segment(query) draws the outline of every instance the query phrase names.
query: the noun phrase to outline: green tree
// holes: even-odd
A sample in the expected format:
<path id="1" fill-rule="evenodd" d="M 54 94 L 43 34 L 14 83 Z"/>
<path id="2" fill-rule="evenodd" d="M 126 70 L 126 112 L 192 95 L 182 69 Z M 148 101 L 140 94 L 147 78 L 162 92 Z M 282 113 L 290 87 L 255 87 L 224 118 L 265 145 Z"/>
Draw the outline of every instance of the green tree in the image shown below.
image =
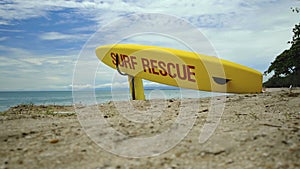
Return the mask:
<path id="1" fill-rule="evenodd" d="M 275 74 L 266 82 L 263 84 L 267 87 L 287 87 L 291 85 L 296 86 L 300 86 L 300 23 L 297 23 L 293 29 L 294 34 L 291 41 L 287 42 L 291 45 L 290 49 L 284 51 L 279 55 L 276 58 L 274 62 L 273 61 L 267 71 L 265 71 L 265 74 L 268 74 L 272 72 Z M 298 13 L 300 12 L 300 8 L 292 8 L 292 11 Z"/>

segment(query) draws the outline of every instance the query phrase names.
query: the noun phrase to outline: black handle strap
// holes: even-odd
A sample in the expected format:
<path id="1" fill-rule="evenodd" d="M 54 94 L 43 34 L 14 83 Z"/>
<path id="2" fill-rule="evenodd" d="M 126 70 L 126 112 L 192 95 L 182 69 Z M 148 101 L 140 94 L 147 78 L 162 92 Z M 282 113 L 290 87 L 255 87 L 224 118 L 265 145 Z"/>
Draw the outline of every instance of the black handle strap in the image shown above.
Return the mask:
<path id="1" fill-rule="evenodd" d="M 134 76 L 132 76 L 122 72 L 121 71 L 119 68 L 119 57 L 117 54 L 116 59 L 116 68 L 119 74 L 124 75 L 122 76 L 126 76 L 126 75 L 131 78 L 131 83 L 132 89 L 131 93 L 132 95 L 132 99 L 135 100 L 136 99 L 135 96 L 135 87 L 134 80 Z"/>
<path id="2" fill-rule="evenodd" d="M 119 68 L 119 58 L 117 54 L 116 59 L 116 68 L 119 74 L 124 75 L 122 76 L 128 75 L 128 74 L 121 72 Z"/>

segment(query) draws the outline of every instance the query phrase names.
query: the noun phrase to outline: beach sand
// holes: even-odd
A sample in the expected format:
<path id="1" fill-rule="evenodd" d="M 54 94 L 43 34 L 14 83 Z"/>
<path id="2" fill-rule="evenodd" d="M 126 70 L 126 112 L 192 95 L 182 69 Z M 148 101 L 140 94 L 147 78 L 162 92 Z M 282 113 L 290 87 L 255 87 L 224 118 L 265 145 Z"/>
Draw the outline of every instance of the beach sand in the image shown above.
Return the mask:
<path id="1" fill-rule="evenodd" d="M 0 168 L 121 168 L 143 169 L 152 168 L 200 168 L 207 169 L 212 168 L 216 169 L 233 168 L 261 168 L 272 169 L 300 168 L 300 90 L 294 90 L 292 94 L 286 89 L 277 91 L 267 92 L 260 94 L 249 94 L 224 96 L 226 100 L 223 114 L 217 127 L 210 138 L 204 143 L 199 143 L 199 135 L 204 124 L 211 123 L 207 118 L 211 108 L 211 98 L 195 99 L 186 99 L 184 103 L 180 100 L 175 99 L 150 101 L 139 101 L 133 102 L 137 109 L 147 109 L 153 104 L 164 103 L 163 113 L 154 116 L 158 118 L 146 123 L 136 123 L 126 120 L 119 114 L 114 105 L 125 106 L 129 102 L 123 102 L 102 104 L 98 106 L 104 117 L 113 128 L 132 137 L 141 135 L 152 136 L 160 133 L 167 129 L 175 120 L 180 109 L 183 105 L 189 112 L 197 114 L 195 124 L 185 138 L 169 151 L 153 157 L 135 158 L 127 158 L 107 152 L 95 143 L 86 133 L 80 124 L 72 106 L 46 106 L 20 105 L 0 114 Z M 193 109 L 196 104 L 200 104 L 199 108 Z"/>

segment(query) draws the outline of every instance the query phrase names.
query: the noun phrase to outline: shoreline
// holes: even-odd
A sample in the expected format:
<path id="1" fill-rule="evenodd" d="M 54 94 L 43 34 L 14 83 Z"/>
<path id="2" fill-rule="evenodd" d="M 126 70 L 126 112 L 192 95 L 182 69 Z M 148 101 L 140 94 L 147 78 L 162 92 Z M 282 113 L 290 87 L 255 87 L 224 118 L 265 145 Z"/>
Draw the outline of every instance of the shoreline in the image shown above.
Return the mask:
<path id="1" fill-rule="evenodd" d="M 49 103 L 51 104 L 45 104 L 25 103 L 21 103 L 14 106 L 8 107 L 5 109 L 0 111 L 0 114 L 9 111 L 9 109 L 21 107 L 28 107 L 32 106 L 43 107 L 71 107 L 73 106 L 74 108 L 74 104 L 59 104 L 53 103 L 55 104 Z M 264 92 L 262 92 L 262 93 L 267 92 L 275 92 L 284 91 L 288 91 L 291 89 L 287 88 L 266 88 Z M 221 95 L 228 95 L 225 93 L 217 93 L 211 92 L 214 94 L 216 94 L 216 96 L 207 96 L 196 98 L 195 97 L 189 98 L 182 98 L 185 99 L 198 99 L 215 97 Z M 32 92 L 30 91 L 0 91 L 1 92 Z M 293 87 L 292 91 L 299 90 L 300 90 L 300 88 L 298 87 Z M 98 104 L 107 104 L 112 101 L 105 101 L 107 102 L 102 102 Z M 236 95 L 240 95 L 238 94 L 228 93 L 229 96 Z M 117 100 L 119 101 L 114 101 L 115 102 L 130 101 L 128 100 Z M 32 91 L 35 92 L 53 92 L 51 91 Z M 55 92 L 73 92 L 71 91 L 52 91 Z M 169 99 L 173 99 L 177 100 L 181 98 L 167 98 Z M 170 90 L 168 89 L 161 89 L 164 90 Z M 258 94 L 262 94 L 260 93 L 258 93 Z M 151 89 L 146 89 L 149 90 Z"/>
<path id="2" fill-rule="evenodd" d="M 168 151 L 158 156 L 142 158 L 126 158 L 107 152 L 96 144 L 87 134 L 80 124 L 76 113 L 55 113 L 59 112 L 74 112 L 73 106 L 37 106 L 33 105 L 26 107 L 26 105 L 16 107 L 0 114 L 0 140 L 1 144 L 0 157 L 0 168 L 133 168 L 237 168 L 300 168 L 300 146 L 300 123 L 300 90 L 293 90 L 291 95 L 287 89 L 283 91 L 275 91 L 258 94 L 239 94 L 226 96 L 225 108 L 217 128 L 207 142 L 200 144 L 198 139 L 204 124 L 208 122 L 207 118 L 210 110 L 210 99 L 206 98 L 196 99 L 186 99 L 187 104 L 183 105 L 189 113 L 195 112 L 197 116 L 195 123 L 188 135 L 177 145 Z M 163 102 L 165 106 L 160 117 L 148 123 L 136 124 L 125 120 L 117 111 L 113 102 L 97 105 L 105 118 L 113 128 L 132 137 L 141 135 L 150 136 L 158 134 L 164 131 L 172 124 L 181 105 L 180 100 L 168 99 Z M 133 102 L 137 109 L 141 110 L 148 109 L 150 104 L 163 104 L 160 100 L 155 101 Z M 196 102 L 201 104 L 197 110 L 191 109 Z M 127 106 L 122 102 L 117 102 L 122 106 Z"/>
<path id="3" fill-rule="evenodd" d="M 0 114 L 8 111 L 13 108 L 24 107 L 45 107 L 75 107 L 74 104 L 59 104 L 53 103 L 55 104 L 49 103 L 51 104 L 45 104 L 25 103 L 21 103 L 14 106 L 12 106 L 0 111 Z M 215 97 L 223 94 L 224 95 L 228 95 L 230 96 L 235 95 L 237 94 L 229 93 L 211 93 L 216 94 L 216 96 L 206 96 L 197 98 L 191 97 L 193 98 L 182 98 L 185 99 L 198 99 Z M 289 88 L 266 88 L 265 92 L 272 92 L 285 91 L 289 91 Z M 30 91 L 0 91 L 1 92 L 32 92 Z M 107 102 L 102 102 L 98 104 L 107 104 L 112 101 L 105 101 Z M 130 101 L 128 100 L 117 100 L 119 101 L 114 101 L 115 102 Z M 32 91 L 35 92 L 53 92 L 51 91 Z M 52 91 L 55 92 L 73 92 L 71 91 Z M 299 86 L 295 88 L 292 89 L 294 90 L 300 90 Z M 181 98 L 167 98 L 169 99 L 173 99 L 177 100 Z M 161 89 L 164 90 L 170 90 L 168 89 Z M 148 88 L 147 90 L 149 90 Z M 260 94 L 259 92 L 258 94 Z M 161 100 L 163 100 L 162 98 Z"/>

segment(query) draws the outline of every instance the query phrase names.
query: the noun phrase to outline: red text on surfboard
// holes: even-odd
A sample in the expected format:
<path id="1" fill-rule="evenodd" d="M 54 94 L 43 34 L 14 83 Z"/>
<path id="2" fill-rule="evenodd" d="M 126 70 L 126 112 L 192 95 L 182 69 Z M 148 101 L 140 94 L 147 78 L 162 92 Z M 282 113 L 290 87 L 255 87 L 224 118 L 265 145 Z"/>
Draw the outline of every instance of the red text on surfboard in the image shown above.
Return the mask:
<path id="1" fill-rule="evenodd" d="M 182 80 L 186 80 L 192 82 L 196 82 L 195 77 L 195 71 L 194 73 L 195 66 L 191 65 L 181 64 L 169 62 L 166 62 L 158 60 L 145 58 L 141 58 L 140 62 L 143 70 L 144 72 L 156 75 L 163 76 L 169 76 L 172 78 L 178 78 Z M 119 62 L 119 66 L 123 68 L 131 69 L 135 70 L 138 64 L 136 56 L 129 56 L 122 54 L 111 52 L 112 63 L 116 66 L 116 60 L 118 56 Z"/>
<path id="2" fill-rule="evenodd" d="M 137 65 L 136 58 L 135 56 L 129 56 L 122 54 L 115 53 L 111 52 L 111 56 L 113 64 L 116 65 L 116 60 L 118 56 L 119 60 L 119 66 L 132 69 L 135 69 L 135 65 Z"/>
<path id="3" fill-rule="evenodd" d="M 177 64 L 171 63 L 173 62 L 165 63 L 165 62 L 152 59 L 141 58 L 143 68 L 144 72 L 147 72 L 153 74 L 165 76 L 169 75 L 170 77 L 175 78 L 177 77 L 182 80 L 187 80 L 193 82 L 195 82 L 195 79 L 193 78 L 195 75 L 195 73 L 191 70 L 196 68 L 194 66 L 182 64 L 175 63 Z"/>

